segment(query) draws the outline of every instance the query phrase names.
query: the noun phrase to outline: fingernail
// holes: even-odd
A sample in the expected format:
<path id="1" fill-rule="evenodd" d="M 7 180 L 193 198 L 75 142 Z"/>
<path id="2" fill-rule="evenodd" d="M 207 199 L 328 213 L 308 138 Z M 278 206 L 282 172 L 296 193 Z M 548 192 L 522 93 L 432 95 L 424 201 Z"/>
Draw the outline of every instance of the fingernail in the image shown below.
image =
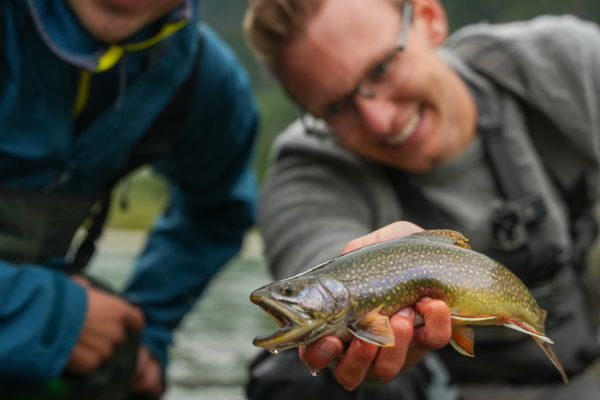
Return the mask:
<path id="1" fill-rule="evenodd" d="M 414 314 L 414 310 L 410 307 L 406 307 L 397 312 L 397 316 L 398 315 L 409 318 L 413 318 Z"/>
<path id="2" fill-rule="evenodd" d="M 333 343 L 329 341 L 326 341 L 320 345 L 318 350 L 317 353 L 320 357 L 326 359 L 330 359 L 334 357 L 336 355 L 337 351 L 337 346 Z"/>
<path id="3" fill-rule="evenodd" d="M 432 300 L 432 298 L 428 297 L 423 297 L 419 299 L 419 302 L 426 302 Z"/>
<path id="4" fill-rule="evenodd" d="M 424 325 L 424 321 L 423 317 L 419 314 L 416 314 L 415 318 L 413 323 L 415 327 L 418 327 Z"/>

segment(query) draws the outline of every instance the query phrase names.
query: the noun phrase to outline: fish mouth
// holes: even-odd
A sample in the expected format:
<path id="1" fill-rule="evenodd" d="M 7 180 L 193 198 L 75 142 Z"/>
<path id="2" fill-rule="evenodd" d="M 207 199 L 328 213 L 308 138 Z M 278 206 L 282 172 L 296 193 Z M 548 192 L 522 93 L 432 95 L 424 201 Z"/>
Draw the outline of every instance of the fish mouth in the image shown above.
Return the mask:
<path id="1" fill-rule="evenodd" d="M 315 328 L 323 324 L 321 322 L 314 320 L 313 316 L 301 309 L 298 305 L 291 303 L 285 303 L 260 296 L 252 295 L 251 300 L 254 304 L 258 305 L 279 325 L 280 329 L 270 334 L 258 336 L 252 341 L 255 346 L 262 347 L 272 352 L 280 351 L 295 347 L 305 343 Z"/>

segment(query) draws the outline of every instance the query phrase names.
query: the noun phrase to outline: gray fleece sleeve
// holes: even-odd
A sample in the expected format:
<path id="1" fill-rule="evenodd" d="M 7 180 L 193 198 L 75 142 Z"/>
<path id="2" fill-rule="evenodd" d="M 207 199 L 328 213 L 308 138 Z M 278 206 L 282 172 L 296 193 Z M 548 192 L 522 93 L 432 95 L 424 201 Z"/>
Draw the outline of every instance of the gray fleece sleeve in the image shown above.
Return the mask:
<path id="1" fill-rule="evenodd" d="M 397 202 L 389 201 L 393 193 L 379 169 L 363 161 L 328 140 L 305 136 L 300 125 L 295 123 L 275 141 L 269 173 L 262 189 L 259 210 L 259 227 L 264 238 L 266 255 L 270 271 L 275 278 L 279 279 L 296 274 L 339 254 L 346 243 L 396 219 L 399 215 Z M 384 200 L 391 204 L 382 205 Z"/>

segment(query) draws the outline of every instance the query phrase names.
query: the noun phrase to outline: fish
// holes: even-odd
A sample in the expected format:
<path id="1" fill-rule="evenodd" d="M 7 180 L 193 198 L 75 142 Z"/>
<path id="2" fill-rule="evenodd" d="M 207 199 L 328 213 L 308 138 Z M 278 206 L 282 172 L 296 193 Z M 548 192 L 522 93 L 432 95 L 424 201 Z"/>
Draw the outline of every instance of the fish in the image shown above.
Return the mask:
<path id="1" fill-rule="evenodd" d="M 415 304 L 422 296 L 443 300 L 451 310 L 452 335 L 449 344 L 462 355 L 474 357 L 474 331 L 468 325 L 498 325 L 529 335 L 544 352 L 559 372 L 563 382 L 568 383 L 567 374 L 552 347 L 553 342 L 545 333 L 546 311 L 541 308 L 524 283 L 509 269 L 497 261 L 472 249 L 467 238 L 457 231 L 441 229 L 423 231 L 402 237 L 371 244 L 336 257 L 295 276 L 270 283 L 253 291 L 249 300 L 260 307 L 275 320 L 280 329 L 270 334 L 254 337 L 253 344 L 274 353 L 314 342 L 326 335 L 334 335 L 348 341 L 352 336 L 382 347 L 395 346 L 395 340 L 388 318 L 400 309 Z"/>

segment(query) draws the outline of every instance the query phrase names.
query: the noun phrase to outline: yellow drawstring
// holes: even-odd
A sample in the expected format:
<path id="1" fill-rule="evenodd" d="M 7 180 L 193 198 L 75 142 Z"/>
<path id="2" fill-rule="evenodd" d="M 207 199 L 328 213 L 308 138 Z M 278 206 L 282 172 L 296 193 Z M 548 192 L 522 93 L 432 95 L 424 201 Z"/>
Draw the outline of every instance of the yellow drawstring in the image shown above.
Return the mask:
<path id="1" fill-rule="evenodd" d="M 77 90 L 76 98 L 73 110 L 73 115 L 78 116 L 81 112 L 85 106 L 88 100 L 89 96 L 91 80 L 91 74 L 88 70 L 82 69 L 80 72 Z"/>
<path id="2" fill-rule="evenodd" d="M 188 24 L 189 20 L 180 20 L 180 21 L 164 25 L 161 30 L 157 34 L 150 38 L 141 42 L 135 43 L 125 44 L 125 51 L 137 51 L 142 50 L 151 46 L 157 43 L 161 40 L 179 30 Z"/>
<path id="3" fill-rule="evenodd" d="M 146 49 L 157 43 L 163 39 L 179 30 L 188 24 L 189 20 L 181 20 L 176 22 L 164 25 L 157 34 L 150 38 L 140 42 L 121 45 L 111 45 L 99 59 L 95 72 L 98 73 L 108 70 L 116 65 L 126 51 L 138 51 Z M 79 115 L 87 103 L 89 96 L 91 81 L 91 72 L 86 70 L 81 70 L 79 79 L 76 99 L 73 110 L 75 116 Z"/>
<path id="4" fill-rule="evenodd" d="M 103 72 L 111 68 L 116 65 L 123 55 L 125 51 L 124 47 L 120 45 L 111 45 L 103 55 L 99 59 L 98 64 L 95 71 L 96 73 Z"/>
<path id="5" fill-rule="evenodd" d="M 100 57 L 96 71 L 97 72 L 103 72 L 113 67 L 120 59 L 126 51 L 138 51 L 143 50 L 153 45 L 187 25 L 189 21 L 187 20 L 180 20 L 180 21 L 164 25 L 162 28 L 157 34 L 150 38 L 140 42 L 121 45 L 113 45 Z"/>

